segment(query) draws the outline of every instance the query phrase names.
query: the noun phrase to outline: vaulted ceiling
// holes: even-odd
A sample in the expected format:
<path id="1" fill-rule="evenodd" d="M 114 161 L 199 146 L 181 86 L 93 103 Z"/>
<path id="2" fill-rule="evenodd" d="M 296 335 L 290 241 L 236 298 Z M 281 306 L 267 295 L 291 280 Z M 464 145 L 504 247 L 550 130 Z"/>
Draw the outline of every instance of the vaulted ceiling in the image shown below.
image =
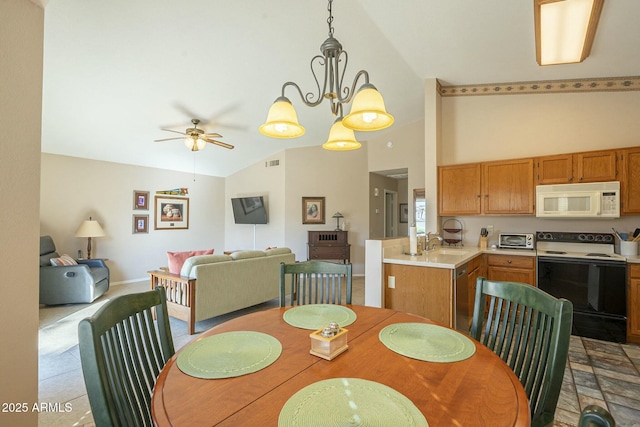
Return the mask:
<path id="1" fill-rule="evenodd" d="M 307 92 L 316 88 L 310 70 L 310 59 L 320 52 L 320 45 L 328 36 L 326 0 L 109 0 L 49 0 L 45 10 L 45 41 L 42 146 L 43 152 L 225 177 L 286 148 L 323 144 L 334 119 L 327 103 L 314 108 L 304 107 L 295 91 L 287 92 L 307 133 L 299 139 L 277 140 L 262 136 L 257 130 L 285 81 L 295 81 Z M 344 81 L 351 82 L 358 70 L 367 69 L 372 82 L 384 96 L 388 111 L 395 116 L 396 127 L 423 119 L 423 79 L 436 77 L 445 85 L 457 85 L 640 75 L 640 0 L 606 0 L 590 57 L 580 64 L 539 67 L 535 60 L 533 0 L 398 0 L 334 0 L 333 8 L 335 36 L 350 55 Z M 221 141 L 235 145 L 234 151 L 210 145 L 204 150 L 192 154 L 181 141 L 153 142 L 173 135 L 160 128 L 185 131 L 193 117 L 202 120 L 205 131 L 222 133 Z M 365 141 L 369 135 L 359 132 L 358 138 Z"/>

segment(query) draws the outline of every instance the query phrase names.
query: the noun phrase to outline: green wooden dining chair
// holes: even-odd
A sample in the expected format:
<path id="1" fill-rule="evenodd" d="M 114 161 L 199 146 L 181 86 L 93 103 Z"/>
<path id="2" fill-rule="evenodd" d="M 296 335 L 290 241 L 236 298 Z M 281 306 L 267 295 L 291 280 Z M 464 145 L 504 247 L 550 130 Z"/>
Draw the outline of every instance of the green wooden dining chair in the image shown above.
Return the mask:
<path id="1" fill-rule="evenodd" d="M 577 427 L 615 427 L 616 425 L 615 421 L 611 415 L 606 409 L 596 405 L 588 405 L 581 412 Z"/>
<path id="2" fill-rule="evenodd" d="M 346 304 L 352 304 L 352 264 L 312 260 L 313 261 L 299 262 L 288 264 L 282 263 L 280 267 L 280 306 L 285 307 L 287 298 L 287 290 L 289 290 L 291 305 L 316 304 L 342 304 L 342 296 L 344 291 Z"/>
<path id="3" fill-rule="evenodd" d="M 492 350 L 505 361 L 522 383 L 529 399 L 532 421 L 532 426 L 545 426 L 552 423 L 559 396 L 567 358 L 572 324 L 573 307 L 570 301 L 556 298 L 533 286 L 521 283 L 493 281 L 481 277 L 477 279 L 475 304 L 470 335 Z"/>
<path id="4" fill-rule="evenodd" d="M 94 420 L 98 427 L 107 426 L 152 426 L 150 407 L 152 392 L 156 379 L 164 365 L 175 352 L 168 318 L 164 288 L 159 287 L 154 290 L 146 292 L 119 296 L 109 301 L 91 317 L 82 320 L 78 325 L 80 355 L 85 383 Z"/>

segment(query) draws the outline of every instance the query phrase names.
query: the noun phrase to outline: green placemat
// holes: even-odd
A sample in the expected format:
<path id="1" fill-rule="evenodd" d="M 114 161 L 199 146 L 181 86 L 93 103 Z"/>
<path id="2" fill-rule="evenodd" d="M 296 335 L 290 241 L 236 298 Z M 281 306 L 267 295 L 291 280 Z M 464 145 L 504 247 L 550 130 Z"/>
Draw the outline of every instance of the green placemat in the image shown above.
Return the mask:
<path id="1" fill-rule="evenodd" d="M 380 341 L 391 350 L 405 356 L 429 362 L 452 362 L 464 360 L 472 356 L 475 352 L 475 344 L 467 337 L 453 330 L 437 325 L 422 323 L 400 323 L 390 325 L 382 329 L 379 334 Z"/>
<path id="2" fill-rule="evenodd" d="M 305 329 L 316 330 L 326 326 L 331 322 L 337 322 L 340 327 L 345 327 L 351 324 L 356 320 L 357 316 L 355 312 L 349 308 L 340 305 L 330 304 L 311 304 L 307 305 L 297 306 L 286 311 L 282 318 L 289 324 L 296 327 Z"/>
<path id="3" fill-rule="evenodd" d="M 410 399 L 388 386 L 372 381 L 353 378 L 335 378 L 314 383 L 302 389 L 293 395 L 285 404 L 280 413 L 278 423 L 278 427 L 301 426 L 401 426 L 405 427 L 418 426 L 428 426 L 425 417 Z"/>
<path id="4" fill-rule="evenodd" d="M 177 358 L 177 365 L 181 371 L 188 375 L 200 378 L 213 379 L 236 377 L 258 371 L 268 366 L 278 359 L 282 351 L 282 345 L 276 338 L 263 333 L 251 331 L 237 331 L 214 335 L 187 345 L 180 353 Z"/>

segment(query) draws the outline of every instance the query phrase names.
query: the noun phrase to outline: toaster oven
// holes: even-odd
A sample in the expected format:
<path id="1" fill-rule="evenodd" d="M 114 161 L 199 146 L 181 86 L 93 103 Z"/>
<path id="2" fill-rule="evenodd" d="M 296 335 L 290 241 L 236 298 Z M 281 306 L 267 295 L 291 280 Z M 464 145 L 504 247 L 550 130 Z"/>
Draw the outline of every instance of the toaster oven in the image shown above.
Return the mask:
<path id="1" fill-rule="evenodd" d="M 535 244 L 534 233 L 499 233 L 499 240 L 498 244 L 499 248 L 508 249 L 535 249 Z"/>

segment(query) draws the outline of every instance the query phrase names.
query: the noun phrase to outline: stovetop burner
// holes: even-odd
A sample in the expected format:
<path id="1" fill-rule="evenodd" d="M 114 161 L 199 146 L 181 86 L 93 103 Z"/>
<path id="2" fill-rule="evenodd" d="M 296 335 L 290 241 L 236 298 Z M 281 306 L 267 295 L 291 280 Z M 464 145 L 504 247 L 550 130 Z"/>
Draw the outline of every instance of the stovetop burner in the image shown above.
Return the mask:
<path id="1" fill-rule="evenodd" d="M 565 254 L 567 253 L 563 251 L 547 250 L 546 249 L 545 253 L 550 254 Z"/>
<path id="2" fill-rule="evenodd" d="M 602 253 L 587 253 L 586 256 L 590 256 L 605 257 L 611 257 L 611 255 Z"/>

